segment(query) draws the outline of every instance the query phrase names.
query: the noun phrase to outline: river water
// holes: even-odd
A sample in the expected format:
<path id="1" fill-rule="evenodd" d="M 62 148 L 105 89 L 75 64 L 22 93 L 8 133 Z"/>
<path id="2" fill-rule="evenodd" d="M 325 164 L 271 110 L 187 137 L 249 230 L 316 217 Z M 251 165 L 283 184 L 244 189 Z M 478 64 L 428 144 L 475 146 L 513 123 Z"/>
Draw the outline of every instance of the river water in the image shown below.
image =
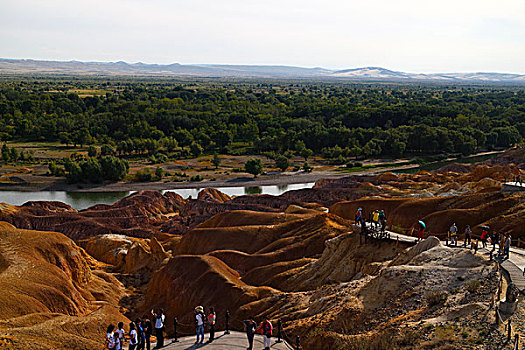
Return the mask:
<path id="1" fill-rule="evenodd" d="M 22 191 L 0 191 L 0 202 L 3 202 L 15 205 L 20 205 L 30 201 L 59 201 L 65 203 L 78 210 L 84 209 L 96 204 L 112 204 L 125 197 L 133 193 L 133 191 L 115 192 L 77 192 L 55 191 L 24 192 Z M 312 188 L 314 183 L 308 183 L 251 187 L 217 187 L 218 190 L 230 196 L 237 196 L 251 194 L 260 194 L 279 195 L 287 191 L 306 188 Z M 177 189 L 164 191 L 176 192 L 184 198 L 196 198 L 202 188 L 191 188 L 189 189 Z"/>

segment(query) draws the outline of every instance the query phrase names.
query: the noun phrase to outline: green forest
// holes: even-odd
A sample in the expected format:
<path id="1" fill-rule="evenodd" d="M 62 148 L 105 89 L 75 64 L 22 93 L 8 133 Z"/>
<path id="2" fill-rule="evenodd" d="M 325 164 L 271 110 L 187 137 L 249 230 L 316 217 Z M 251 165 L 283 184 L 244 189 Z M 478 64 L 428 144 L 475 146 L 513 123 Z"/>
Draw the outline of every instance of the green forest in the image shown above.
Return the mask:
<path id="1" fill-rule="evenodd" d="M 0 140 L 47 141 L 75 145 L 104 145 L 103 154 L 115 155 L 147 154 L 162 158 L 198 156 L 204 153 L 298 155 L 306 159 L 313 153 L 342 164 L 348 157 L 360 158 L 442 154 L 470 154 L 477 151 L 508 147 L 523 140 L 525 136 L 525 89 L 489 86 L 416 86 L 298 82 L 230 82 L 136 81 L 64 79 L 4 79 L 0 80 Z"/>

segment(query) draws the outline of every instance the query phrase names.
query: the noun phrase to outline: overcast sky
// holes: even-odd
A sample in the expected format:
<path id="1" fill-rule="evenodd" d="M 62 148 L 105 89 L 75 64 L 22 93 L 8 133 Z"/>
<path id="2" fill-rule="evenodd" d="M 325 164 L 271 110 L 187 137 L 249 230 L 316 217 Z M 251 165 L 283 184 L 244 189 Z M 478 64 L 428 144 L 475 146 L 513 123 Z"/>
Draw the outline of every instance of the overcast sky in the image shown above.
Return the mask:
<path id="1" fill-rule="evenodd" d="M 332 68 L 350 68 L 366 66 L 377 66 L 411 72 L 452 72 L 491 71 L 525 73 L 525 0 L 274 0 L 11 0 L 0 0 L 0 58 L 26 58 L 55 60 L 118 61 L 154 63 L 172 63 L 277 64 Z"/>

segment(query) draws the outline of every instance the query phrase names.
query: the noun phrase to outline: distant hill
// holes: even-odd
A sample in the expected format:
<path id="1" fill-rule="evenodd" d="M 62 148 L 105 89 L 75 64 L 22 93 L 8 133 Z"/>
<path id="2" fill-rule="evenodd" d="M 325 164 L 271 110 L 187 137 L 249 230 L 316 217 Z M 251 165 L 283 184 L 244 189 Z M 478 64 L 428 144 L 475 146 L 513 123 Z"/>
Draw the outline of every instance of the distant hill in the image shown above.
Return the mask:
<path id="1" fill-rule="evenodd" d="M 366 81 L 416 82 L 420 81 L 453 83 L 457 82 L 472 83 L 488 83 L 525 84 L 525 75 L 515 74 L 479 72 L 473 73 L 445 73 L 427 74 L 409 73 L 394 71 L 379 67 L 368 67 L 340 70 L 332 70 L 318 67 L 312 68 L 289 66 L 261 65 L 233 65 L 203 64 L 185 65 L 177 63 L 167 65 L 136 63 L 132 64 L 121 61 L 115 62 L 48 61 L 24 59 L 0 59 L 0 74 L 88 75 L 101 76 L 152 76 L 177 77 L 241 78 L 273 78 L 336 79 L 341 80 Z"/>

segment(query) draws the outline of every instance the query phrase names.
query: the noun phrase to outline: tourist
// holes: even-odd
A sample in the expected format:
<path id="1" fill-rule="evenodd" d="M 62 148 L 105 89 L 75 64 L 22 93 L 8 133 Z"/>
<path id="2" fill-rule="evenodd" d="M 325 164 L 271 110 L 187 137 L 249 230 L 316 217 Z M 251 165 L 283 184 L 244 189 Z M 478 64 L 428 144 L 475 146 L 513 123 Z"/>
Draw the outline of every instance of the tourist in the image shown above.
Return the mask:
<path id="1" fill-rule="evenodd" d="M 140 318 L 137 318 L 135 322 L 137 334 L 138 342 L 136 350 L 144 350 L 145 342 L 145 336 L 143 326 L 143 324 Z"/>
<path id="2" fill-rule="evenodd" d="M 145 350 L 151 350 L 150 345 L 151 347 L 150 337 L 151 339 L 152 331 L 152 325 L 151 320 L 147 317 L 149 316 L 144 315 L 142 319 L 142 325 L 144 332 L 144 336 Z"/>
<path id="3" fill-rule="evenodd" d="M 504 248 L 506 239 L 506 235 L 502 233 L 500 233 L 499 238 L 499 253 L 500 259 L 503 259 L 504 253 Z"/>
<path id="4" fill-rule="evenodd" d="M 496 231 L 492 231 L 492 233 L 490 235 L 489 239 L 492 244 L 492 248 L 491 253 L 492 255 L 495 251 L 495 249 L 498 239 Z"/>
<path id="5" fill-rule="evenodd" d="M 117 340 L 118 339 L 115 349 L 118 350 L 123 350 L 124 346 L 125 336 L 125 332 L 123 328 L 124 323 L 123 322 L 119 322 L 117 326 L 117 330 L 115 331 L 116 335 Z"/>
<path id="6" fill-rule="evenodd" d="M 373 213 L 373 214 L 372 218 L 374 227 L 376 230 L 379 225 L 379 211 L 377 210 L 376 209 Z"/>
<path id="7" fill-rule="evenodd" d="M 425 225 L 421 222 L 423 221 L 419 221 L 418 237 L 418 241 L 422 240 L 424 239 L 424 235 Z"/>
<path id="8" fill-rule="evenodd" d="M 386 229 L 386 221 L 387 221 L 385 213 L 383 209 L 379 212 L 379 220 L 381 224 L 381 232 L 383 232 L 384 233 Z"/>
<path id="9" fill-rule="evenodd" d="M 362 208 L 358 208 L 355 215 L 355 221 L 356 223 L 360 223 L 362 216 Z"/>
<path id="10" fill-rule="evenodd" d="M 509 259 L 510 257 L 510 251 L 511 241 L 511 237 L 510 232 L 506 237 L 504 245 L 504 255 L 506 259 Z"/>
<path id="11" fill-rule="evenodd" d="M 210 328 L 209 334 L 210 333 L 208 342 L 210 343 L 213 342 L 214 338 L 215 331 L 216 315 L 213 307 L 210 307 L 210 313 L 208 316 L 208 324 Z"/>
<path id="12" fill-rule="evenodd" d="M 152 314 L 155 318 L 154 323 L 155 321 L 155 334 L 157 339 L 157 343 L 155 348 L 158 349 L 162 348 L 164 345 L 164 328 L 165 316 L 163 312 L 163 309 L 160 309 L 158 313 L 155 313 L 152 309 Z"/>
<path id="13" fill-rule="evenodd" d="M 195 344 L 202 344 L 204 340 L 204 323 L 205 319 L 204 310 L 202 306 L 197 306 L 195 309 L 196 332 L 197 338 Z"/>
<path id="14" fill-rule="evenodd" d="M 252 317 L 248 317 L 248 319 L 243 321 L 249 344 L 247 350 L 252 350 L 253 346 L 254 333 L 257 326 L 256 322 L 254 321 Z"/>
<path id="15" fill-rule="evenodd" d="M 476 254 L 478 249 L 478 240 L 477 240 L 472 244 L 471 248 L 475 249 L 474 250 L 474 254 Z"/>
<path id="16" fill-rule="evenodd" d="M 465 247 L 468 245 L 466 244 L 471 245 L 471 235 L 472 231 L 470 227 L 470 225 L 466 225 L 465 232 L 464 243 L 464 247 Z"/>
<path id="17" fill-rule="evenodd" d="M 486 248 L 486 244 L 488 236 L 488 231 L 486 230 L 484 230 L 481 235 L 481 240 L 483 249 L 484 248 Z"/>
<path id="18" fill-rule="evenodd" d="M 271 323 L 268 319 L 265 319 L 260 325 L 256 331 L 256 332 L 260 332 L 263 336 L 263 340 L 264 350 L 269 350 L 271 346 L 271 339 L 273 328 L 272 324 Z"/>
<path id="19" fill-rule="evenodd" d="M 456 237 L 457 239 L 457 231 L 458 231 L 457 227 L 455 223 L 453 223 L 449 230 L 449 234 L 451 245 L 453 245 L 457 246 Z"/>
<path id="20" fill-rule="evenodd" d="M 105 340 L 106 346 L 106 348 L 110 350 L 116 350 L 116 345 L 114 331 L 115 328 L 114 325 L 110 325 L 107 327 L 106 342 Z"/>
<path id="21" fill-rule="evenodd" d="M 129 339 L 129 350 L 135 350 L 137 346 L 138 342 L 138 334 L 134 323 L 132 322 L 130 322 L 129 327 L 130 331 L 129 332 L 130 341 Z"/>
<path id="22" fill-rule="evenodd" d="M 366 244 L 368 231 L 367 227 L 366 222 L 366 221 L 364 217 L 362 217 L 361 220 L 361 233 L 364 237 L 364 241 Z M 360 239 L 361 241 L 361 238 Z"/>

